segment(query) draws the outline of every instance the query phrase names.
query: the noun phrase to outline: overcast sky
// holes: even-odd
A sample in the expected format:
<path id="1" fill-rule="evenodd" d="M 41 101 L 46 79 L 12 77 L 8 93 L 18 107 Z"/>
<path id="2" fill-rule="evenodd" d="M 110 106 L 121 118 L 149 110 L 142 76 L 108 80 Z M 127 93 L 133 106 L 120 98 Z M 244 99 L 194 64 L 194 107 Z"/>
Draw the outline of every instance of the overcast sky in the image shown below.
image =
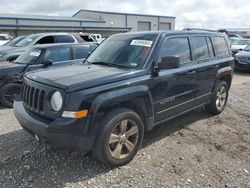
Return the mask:
<path id="1" fill-rule="evenodd" d="M 85 9 L 120 12 L 144 14 L 154 14 L 168 16 L 176 16 L 176 28 L 179 29 L 185 27 L 198 27 L 215 29 L 220 28 L 250 28 L 250 5 L 249 0 L 239 0 L 235 1 L 229 0 L 157 0 L 0 0 L 0 13 L 12 13 L 31 14 L 48 15 L 71 16 L 80 9 Z"/>

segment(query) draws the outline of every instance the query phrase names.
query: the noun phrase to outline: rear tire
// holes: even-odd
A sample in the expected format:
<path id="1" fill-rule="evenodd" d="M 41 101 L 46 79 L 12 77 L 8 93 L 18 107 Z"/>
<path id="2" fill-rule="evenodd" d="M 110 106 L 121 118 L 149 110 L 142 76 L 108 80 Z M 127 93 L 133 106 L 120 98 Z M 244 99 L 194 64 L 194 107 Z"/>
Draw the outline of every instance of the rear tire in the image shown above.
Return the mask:
<path id="1" fill-rule="evenodd" d="M 224 81 L 219 81 L 219 82 L 216 87 L 213 93 L 213 94 L 212 98 L 210 102 L 206 107 L 207 112 L 211 114 L 216 115 L 220 114 L 224 109 L 226 105 L 228 98 L 228 92 L 229 88 L 227 83 Z"/>
<path id="2" fill-rule="evenodd" d="M 0 101 L 4 107 L 11 108 L 13 107 L 13 104 L 15 95 L 16 95 L 20 94 L 22 86 L 21 84 L 15 83 L 8 83 L 3 86 L 2 87 L 0 90 Z"/>
<path id="3" fill-rule="evenodd" d="M 133 111 L 125 108 L 118 108 L 108 113 L 105 119 L 104 123 L 103 128 L 99 133 L 98 137 L 97 137 L 93 153 L 97 159 L 103 162 L 109 166 L 119 166 L 124 165 L 130 162 L 134 157 L 142 144 L 144 133 L 144 128 L 143 123 L 139 115 Z"/>

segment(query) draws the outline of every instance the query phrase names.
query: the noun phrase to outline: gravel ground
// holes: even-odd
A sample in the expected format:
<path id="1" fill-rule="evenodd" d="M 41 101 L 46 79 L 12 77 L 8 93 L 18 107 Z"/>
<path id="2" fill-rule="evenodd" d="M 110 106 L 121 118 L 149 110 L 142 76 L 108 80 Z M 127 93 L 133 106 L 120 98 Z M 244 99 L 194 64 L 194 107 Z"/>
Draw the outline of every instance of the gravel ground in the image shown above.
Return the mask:
<path id="1" fill-rule="evenodd" d="M 143 146 L 132 162 L 125 166 L 113 169 L 106 167 L 94 159 L 91 155 L 87 154 L 86 155 L 45 145 L 40 145 L 31 137 L 21 129 L 13 114 L 12 110 L 6 109 L 0 109 L 0 187 L 48 187 L 149 187 L 240 187 L 245 188 L 250 187 L 250 85 L 250 75 L 245 73 L 237 73 L 234 78 L 227 107 L 221 115 L 217 116 L 210 116 L 203 109 L 199 109 L 164 124 L 154 129 L 153 131 L 146 133 Z"/>

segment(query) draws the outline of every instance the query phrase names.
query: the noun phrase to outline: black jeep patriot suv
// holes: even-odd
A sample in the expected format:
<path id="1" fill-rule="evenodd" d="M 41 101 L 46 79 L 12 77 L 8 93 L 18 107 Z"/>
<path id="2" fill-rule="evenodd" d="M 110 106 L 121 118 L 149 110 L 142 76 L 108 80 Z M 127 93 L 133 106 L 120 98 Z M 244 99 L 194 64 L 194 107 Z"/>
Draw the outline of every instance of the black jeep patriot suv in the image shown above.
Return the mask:
<path id="1" fill-rule="evenodd" d="M 220 114 L 225 107 L 232 79 L 233 69 L 233 59 L 231 55 L 229 43 L 226 35 L 216 32 L 170 31 L 168 32 L 144 32 L 120 34 L 112 36 L 102 43 L 88 58 L 84 64 L 63 68 L 27 73 L 24 79 L 22 96 L 16 99 L 14 106 L 14 112 L 22 127 L 34 136 L 37 140 L 59 146 L 63 146 L 92 152 L 98 159 L 111 166 L 123 165 L 131 161 L 142 144 L 144 132 L 150 130 L 161 123 L 204 105 L 210 114 Z"/>

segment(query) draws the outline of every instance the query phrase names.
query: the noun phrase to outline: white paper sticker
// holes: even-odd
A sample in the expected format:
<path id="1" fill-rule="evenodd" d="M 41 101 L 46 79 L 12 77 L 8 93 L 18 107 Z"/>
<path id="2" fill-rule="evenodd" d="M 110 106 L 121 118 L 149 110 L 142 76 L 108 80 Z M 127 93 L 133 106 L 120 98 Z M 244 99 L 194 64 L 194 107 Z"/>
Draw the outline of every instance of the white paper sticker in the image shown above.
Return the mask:
<path id="1" fill-rule="evenodd" d="M 36 51 L 32 52 L 28 55 L 38 57 L 39 56 L 41 52 L 34 52 Z"/>
<path id="2" fill-rule="evenodd" d="M 130 44 L 131 45 L 139 46 L 150 47 L 152 46 L 153 41 L 145 40 L 132 40 Z"/>

